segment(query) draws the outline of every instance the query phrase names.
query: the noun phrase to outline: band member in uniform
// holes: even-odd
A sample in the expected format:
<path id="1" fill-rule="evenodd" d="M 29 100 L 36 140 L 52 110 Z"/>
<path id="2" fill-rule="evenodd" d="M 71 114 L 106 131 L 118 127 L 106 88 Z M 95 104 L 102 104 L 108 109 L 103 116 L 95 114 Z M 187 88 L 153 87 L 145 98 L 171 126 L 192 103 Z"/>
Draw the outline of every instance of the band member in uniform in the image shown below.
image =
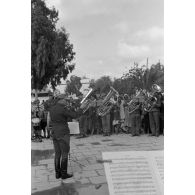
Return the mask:
<path id="1" fill-rule="evenodd" d="M 67 102 L 64 98 L 59 97 L 56 104 L 51 107 L 50 112 L 50 122 L 52 126 L 52 134 L 54 147 L 55 153 L 55 161 L 54 159 L 56 178 L 59 179 L 59 178 L 66 179 L 71 177 L 73 176 L 67 173 L 68 163 L 68 155 L 70 148 L 70 134 L 68 125 L 67 121 L 69 116 L 71 118 L 76 118 L 77 116 L 76 112 L 73 111 L 66 107 L 67 106 Z"/>
<path id="2" fill-rule="evenodd" d="M 128 111 L 128 103 L 130 99 L 130 98 L 126 93 L 124 96 L 124 110 L 125 114 L 124 127 L 127 133 L 130 133 L 131 129 L 131 115 Z"/>
<path id="3" fill-rule="evenodd" d="M 101 117 L 102 121 L 103 135 L 106 136 L 110 136 L 110 129 L 111 131 L 110 124 L 110 111 L 109 111 L 102 116 Z"/>
<path id="4" fill-rule="evenodd" d="M 97 112 L 96 113 L 96 120 L 97 118 L 96 123 L 97 134 L 100 134 L 98 133 L 102 132 L 102 121 L 101 116 L 98 115 Z M 99 94 L 99 97 L 96 102 L 96 111 L 97 111 L 100 105 L 102 104 L 103 100 L 101 96 Z"/>
<path id="5" fill-rule="evenodd" d="M 161 90 L 159 86 L 155 85 L 153 85 L 153 97 L 157 99 L 154 103 L 151 110 L 149 111 L 149 115 L 150 127 L 152 132 L 152 136 L 159 136 L 160 132 L 160 115 L 161 99 L 160 92 Z"/>
<path id="6" fill-rule="evenodd" d="M 143 126 L 145 135 L 146 134 L 150 134 L 151 133 L 149 121 L 149 112 L 148 112 L 144 110 L 144 106 L 142 106 L 143 121 Z M 144 102 L 147 101 L 148 95 L 147 97 L 147 92 L 148 91 L 144 90 Z"/>
<path id="7" fill-rule="evenodd" d="M 79 122 L 80 136 L 77 138 L 83 138 L 87 137 L 88 123 L 88 117 L 89 113 L 88 109 L 87 111 L 83 113 L 81 108 L 80 110 L 79 108 L 79 113 L 80 117 L 79 118 Z"/>
<path id="8" fill-rule="evenodd" d="M 164 97 L 162 93 L 161 94 L 161 100 L 160 115 L 160 134 L 164 135 Z"/>
<path id="9" fill-rule="evenodd" d="M 96 117 L 96 95 L 94 94 L 95 95 L 91 95 L 90 99 L 92 103 L 91 104 L 89 108 L 88 123 L 88 128 L 90 131 L 91 135 L 93 134 L 96 127 L 96 120 L 97 122 Z"/>
<path id="10" fill-rule="evenodd" d="M 79 120 L 79 124 L 81 136 L 77 137 L 80 138 L 88 137 L 87 136 L 87 132 L 89 125 L 88 121 L 89 117 L 89 107 L 90 107 L 92 102 L 90 98 L 91 98 L 92 92 L 95 90 L 91 89 L 90 89 L 88 93 L 86 95 L 82 100 L 80 103 L 81 104 L 80 107 L 79 112 L 80 116 Z"/>
<path id="11" fill-rule="evenodd" d="M 140 134 L 141 118 L 141 105 L 139 101 L 139 98 L 138 97 L 134 97 L 134 101 L 136 105 L 139 105 L 139 107 L 131 113 L 131 121 L 132 119 L 131 128 L 132 136 L 139 136 Z"/>
<path id="12" fill-rule="evenodd" d="M 118 98 L 118 102 L 120 110 L 120 116 L 121 128 L 124 128 L 125 112 L 124 109 L 124 101 L 122 96 L 120 95 Z"/>
<path id="13" fill-rule="evenodd" d="M 120 123 L 120 109 L 117 99 L 116 95 L 114 98 L 115 103 L 114 104 L 114 105 L 112 109 L 113 113 L 113 121 L 112 126 L 113 124 L 114 133 L 118 134 L 119 133 Z"/>

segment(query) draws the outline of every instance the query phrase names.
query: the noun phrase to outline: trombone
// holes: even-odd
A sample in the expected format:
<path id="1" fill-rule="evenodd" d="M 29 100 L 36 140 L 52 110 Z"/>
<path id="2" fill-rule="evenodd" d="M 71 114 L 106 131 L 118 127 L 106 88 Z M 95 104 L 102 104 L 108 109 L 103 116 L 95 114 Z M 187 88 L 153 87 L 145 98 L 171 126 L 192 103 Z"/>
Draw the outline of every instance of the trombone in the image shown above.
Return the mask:
<path id="1" fill-rule="evenodd" d="M 86 95 L 82 100 L 80 103 L 81 103 L 81 106 L 80 107 L 83 111 L 84 114 L 89 108 L 92 102 L 89 98 L 92 93 L 94 90 L 92 89 L 90 89 L 88 93 Z"/>

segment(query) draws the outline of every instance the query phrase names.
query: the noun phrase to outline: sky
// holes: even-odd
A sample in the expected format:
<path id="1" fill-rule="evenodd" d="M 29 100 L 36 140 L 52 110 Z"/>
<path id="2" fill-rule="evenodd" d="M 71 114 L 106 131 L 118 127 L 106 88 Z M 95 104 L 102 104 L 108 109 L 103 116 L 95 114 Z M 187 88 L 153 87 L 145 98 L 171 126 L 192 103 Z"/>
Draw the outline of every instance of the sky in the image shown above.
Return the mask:
<path id="1" fill-rule="evenodd" d="M 135 62 L 141 65 L 146 64 L 147 57 L 148 59 L 149 65 L 159 62 L 164 63 L 164 20 L 164 4 L 163 0 L 46 0 L 48 7 L 54 6 L 59 12 L 58 28 L 64 26 L 70 36 L 69 37 L 70 41 L 73 45 L 76 54 L 75 59 L 76 66 L 72 74 L 79 76 L 85 76 L 96 79 L 104 75 L 108 75 L 112 78 L 117 77 L 121 77 Z"/>

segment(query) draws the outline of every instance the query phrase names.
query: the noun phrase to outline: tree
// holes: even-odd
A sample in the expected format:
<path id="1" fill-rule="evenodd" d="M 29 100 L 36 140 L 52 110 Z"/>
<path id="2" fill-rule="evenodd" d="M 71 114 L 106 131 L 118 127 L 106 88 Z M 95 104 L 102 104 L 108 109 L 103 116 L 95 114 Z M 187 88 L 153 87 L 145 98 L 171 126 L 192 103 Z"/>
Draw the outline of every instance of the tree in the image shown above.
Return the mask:
<path id="1" fill-rule="evenodd" d="M 154 65 L 153 64 L 150 68 L 146 68 L 146 66 L 144 65 L 140 67 L 136 64 L 131 68 L 129 69 L 128 73 L 126 73 L 120 78 L 114 79 L 113 86 L 120 94 L 124 94 L 126 93 L 130 95 L 135 94 L 136 89 L 147 89 L 149 92 L 151 89 L 152 84 L 157 84 L 162 87 L 163 90 L 164 86 L 164 66 L 159 63 L 158 63 Z"/>
<path id="2" fill-rule="evenodd" d="M 118 94 L 127 94 L 131 95 L 133 92 L 133 90 L 134 86 L 132 84 L 130 79 L 128 78 L 124 79 L 118 78 L 117 79 L 115 78 L 113 83 L 113 87 L 120 93 Z"/>
<path id="3" fill-rule="evenodd" d="M 95 79 L 91 79 L 89 82 L 89 88 L 93 88 L 94 90 L 95 86 Z"/>
<path id="4" fill-rule="evenodd" d="M 76 96 L 78 96 L 82 94 L 80 91 L 80 90 L 82 86 L 81 82 L 81 78 L 77 76 L 73 75 L 70 77 L 70 81 L 65 82 L 67 83 L 66 92 L 69 94 L 76 94 Z"/>
<path id="5" fill-rule="evenodd" d="M 100 92 L 101 93 L 108 93 L 109 89 L 110 91 L 110 85 L 111 87 L 113 83 L 110 77 L 108 76 L 103 76 L 98 79 L 94 81 L 94 80 L 91 82 L 94 87 L 94 89 Z"/>
<path id="6" fill-rule="evenodd" d="M 163 88 L 164 88 L 164 66 L 159 63 L 155 64 L 157 65 L 152 65 L 149 71 L 148 70 L 147 84 L 147 88 L 150 89 L 152 85 L 152 84 L 156 83 L 154 84 L 157 84 Z"/>
<path id="7" fill-rule="evenodd" d="M 151 68 L 146 68 L 145 65 L 138 67 L 138 64 L 134 64 L 136 65 L 130 69 L 128 73 L 124 74 L 122 79 L 124 80 L 128 80 L 129 82 L 133 87 L 131 92 L 134 93 L 136 88 L 139 89 L 147 89 L 149 92 L 153 83 L 160 85 L 163 89 L 164 87 L 164 66 L 159 63 L 155 64 L 157 65 L 152 65 Z"/>
<path id="8" fill-rule="evenodd" d="M 59 84 L 61 83 L 61 78 L 65 79 L 69 73 L 73 70 L 75 66 L 72 62 L 74 58 L 75 53 L 73 51 L 73 46 L 69 40 L 69 36 L 64 28 L 56 30 L 56 26 L 58 19 L 58 13 L 55 8 L 49 9 L 43 0 L 31 0 L 31 84 L 32 89 L 35 89 L 35 91 L 43 89 L 43 87 L 50 83 L 53 89 Z"/>

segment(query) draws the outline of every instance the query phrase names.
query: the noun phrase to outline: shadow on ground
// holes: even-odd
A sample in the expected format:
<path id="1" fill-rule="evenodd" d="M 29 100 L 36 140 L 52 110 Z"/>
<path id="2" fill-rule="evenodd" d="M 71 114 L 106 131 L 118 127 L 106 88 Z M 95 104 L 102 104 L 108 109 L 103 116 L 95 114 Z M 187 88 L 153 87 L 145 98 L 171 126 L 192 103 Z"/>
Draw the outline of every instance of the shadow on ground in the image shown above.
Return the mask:
<path id="1" fill-rule="evenodd" d="M 47 190 L 39 192 L 32 193 L 32 195 L 108 195 L 108 189 L 106 184 L 94 185 L 86 185 L 86 186 L 78 184 L 66 184 L 62 183 L 59 187 L 57 187 Z"/>
<path id="2" fill-rule="evenodd" d="M 31 150 L 31 165 L 34 166 L 38 165 L 38 162 L 41 160 L 51 159 L 54 155 L 54 150 L 52 149 L 48 150 Z"/>

